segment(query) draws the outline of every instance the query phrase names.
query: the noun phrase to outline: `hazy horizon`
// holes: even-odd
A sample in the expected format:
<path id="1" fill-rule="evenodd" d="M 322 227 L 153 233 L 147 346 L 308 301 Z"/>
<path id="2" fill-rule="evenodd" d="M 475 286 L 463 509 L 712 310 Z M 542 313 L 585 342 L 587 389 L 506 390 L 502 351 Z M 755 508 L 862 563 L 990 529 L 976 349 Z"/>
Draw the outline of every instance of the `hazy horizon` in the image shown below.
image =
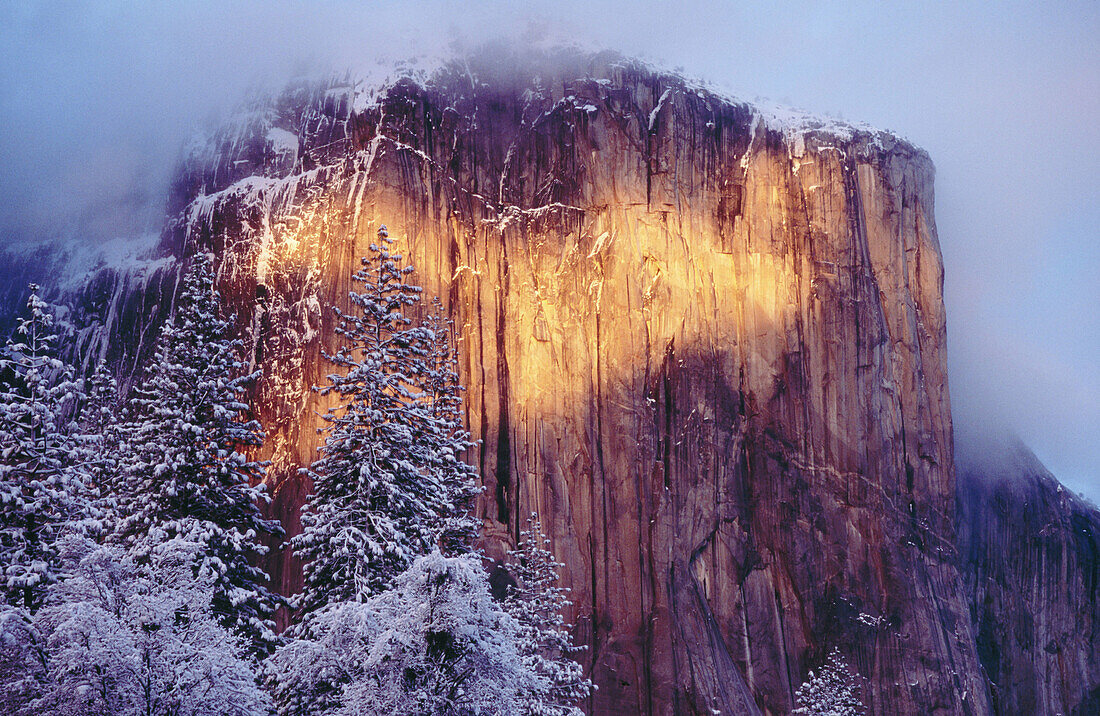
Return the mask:
<path id="1" fill-rule="evenodd" d="M 1100 502 L 1100 287 L 1100 192 L 1096 185 L 1100 87 L 1100 5 L 1081 1 L 1054 8 L 1023 3 L 957 4 L 794 3 L 538 2 L 474 2 L 463 4 L 406 1 L 371 4 L 286 2 L 152 6 L 124 2 L 7 4 L 0 8 L 0 107 L 7 124 L 0 140 L 0 242 L 11 243 L 42 235 L 67 234 L 88 242 L 133 235 L 157 226 L 169 173 L 183 145 L 198 129 L 227 115 L 252 88 L 277 88 L 293 75 L 368 64 L 377 56 L 401 57 L 452 44 L 468 47 L 497 38 L 557 37 L 660 62 L 750 99 L 757 97 L 894 130 L 928 150 L 937 166 L 936 215 L 946 268 L 950 379 L 956 427 L 961 433 L 999 424 L 1019 434 L 1065 484 Z"/>

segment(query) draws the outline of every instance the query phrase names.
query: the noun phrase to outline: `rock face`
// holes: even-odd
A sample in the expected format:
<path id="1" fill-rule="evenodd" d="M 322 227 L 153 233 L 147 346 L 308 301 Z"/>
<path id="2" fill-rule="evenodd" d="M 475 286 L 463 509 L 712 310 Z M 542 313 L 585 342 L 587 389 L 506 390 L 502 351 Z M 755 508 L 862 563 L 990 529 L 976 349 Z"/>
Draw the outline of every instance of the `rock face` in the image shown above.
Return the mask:
<path id="1" fill-rule="evenodd" d="M 780 120 L 618 58 L 573 56 L 505 72 L 491 56 L 444 68 L 423 81 L 401 80 L 378 92 L 337 84 L 293 90 L 229 128 L 185 166 L 177 185 L 180 214 L 165 238 L 170 252 L 212 251 L 218 258 L 220 282 L 266 376 L 256 400 L 269 433 L 276 512 L 292 534 L 307 486 L 295 471 L 314 456 L 322 401 L 308 390 L 330 370 L 320 351 L 334 346 L 332 304 L 345 306 L 351 276 L 381 222 L 401 241 L 429 295 L 441 296 L 459 325 L 469 427 L 480 443 L 486 546 L 498 556 L 533 509 L 543 516 L 573 592 L 578 630 L 599 689 L 590 707 L 597 714 L 788 712 L 796 686 L 834 645 L 867 677 L 866 699 L 876 713 L 981 713 L 989 710 L 954 557 L 951 423 L 945 369 L 941 260 L 933 223 L 932 164 L 923 152 L 887 134 Z M 288 592 L 298 587 L 299 566 L 284 553 L 271 569 Z"/>
<path id="2" fill-rule="evenodd" d="M 67 356 L 84 374 L 90 374 L 101 357 L 109 361 L 125 387 L 130 385 L 151 353 L 161 325 L 171 310 L 175 289 L 180 273 L 180 262 L 172 255 L 110 263 L 94 252 L 75 252 L 63 242 L 46 242 L 34 247 L 0 247 L 0 336 L 10 336 L 25 308 L 28 283 L 40 284 L 47 301 L 53 304 L 58 329 L 72 354 Z"/>
<path id="3" fill-rule="evenodd" d="M 1100 712 L 1100 512 L 1061 486 L 1026 447 L 1017 441 L 1000 439 L 961 446 L 959 464 L 958 540 L 980 662 L 990 682 L 994 710 L 1001 714 L 1060 714 L 1078 716 Z"/>
<path id="4" fill-rule="evenodd" d="M 130 377 L 170 304 L 181 257 L 200 251 L 215 254 L 220 288 L 264 379 L 252 397 L 267 431 L 273 511 L 293 535 L 308 487 L 296 470 L 314 458 L 326 400 L 310 390 L 331 370 L 321 353 L 335 349 L 333 305 L 346 307 L 351 275 L 383 222 L 400 242 L 428 295 L 439 295 L 457 322 L 469 429 L 482 443 L 471 459 L 484 477 L 484 546 L 496 558 L 513 542 L 527 513 L 539 511 L 572 592 L 578 636 L 598 689 L 587 709 L 593 714 L 787 714 L 796 688 L 835 645 L 864 678 L 864 699 L 874 714 L 986 714 L 992 707 L 976 643 L 955 547 L 955 488 L 940 255 L 933 216 L 933 166 L 924 152 L 889 134 L 763 111 L 612 55 L 564 55 L 538 59 L 485 55 L 378 87 L 337 82 L 296 87 L 253 108 L 195 152 L 180 171 L 160 252 L 168 259 L 128 274 L 102 273 L 85 289 L 79 313 L 108 327 L 81 334 L 84 354 L 109 353 Z M 300 564 L 277 548 L 268 566 L 279 588 L 291 594 L 300 586 Z"/>

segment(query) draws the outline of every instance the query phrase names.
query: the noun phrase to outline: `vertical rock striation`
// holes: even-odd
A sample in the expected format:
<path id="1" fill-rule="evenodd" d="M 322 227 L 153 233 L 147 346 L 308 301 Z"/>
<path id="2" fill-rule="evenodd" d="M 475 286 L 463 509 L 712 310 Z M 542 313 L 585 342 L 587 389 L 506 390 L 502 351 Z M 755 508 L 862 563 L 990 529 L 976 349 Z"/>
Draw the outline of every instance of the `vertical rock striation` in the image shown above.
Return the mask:
<path id="1" fill-rule="evenodd" d="M 321 353 L 335 349 L 333 305 L 346 306 L 352 275 L 381 222 L 400 240 L 427 292 L 441 297 L 458 324 L 469 428 L 482 441 L 474 456 L 487 488 L 480 506 L 487 554 L 500 556 L 532 509 L 540 513 L 573 594 L 578 635 L 598 690 L 588 707 L 594 714 L 787 714 L 797 687 L 835 645 L 865 678 L 864 698 L 875 714 L 986 714 L 991 710 L 955 549 L 955 489 L 940 255 L 933 215 L 933 169 L 927 154 L 891 134 L 759 109 L 614 55 L 561 54 L 543 58 L 483 55 L 377 85 L 338 82 L 297 86 L 257 104 L 196 151 L 180 170 L 160 251 L 165 257 L 214 252 L 220 286 L 263 379 L 253 398 L 267 431 L 274 513 L 294 535 L 308 486 L 297 470 L 314 458 L 327 399 L 310 391 L 330 370 Z M 177 266 L 152 262 L 141 274 L 97 277 L 103 325 L 82 339 L 133 367 L 142 352 L 134 337 L 157 326 L 171 298 Z M 274 551 L 268 567 L 283 592 L 300 586 L 300 567 L 286 551 Z"/>

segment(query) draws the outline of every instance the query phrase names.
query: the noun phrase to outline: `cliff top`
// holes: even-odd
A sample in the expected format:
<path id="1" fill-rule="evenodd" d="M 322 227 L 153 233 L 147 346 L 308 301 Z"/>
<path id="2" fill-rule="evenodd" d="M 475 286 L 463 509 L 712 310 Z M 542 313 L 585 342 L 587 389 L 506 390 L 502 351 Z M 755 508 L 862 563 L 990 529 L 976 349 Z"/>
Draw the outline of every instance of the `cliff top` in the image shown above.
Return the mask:
<path id="1" fill-rule="evenodd" d="M 349 117 L 376 111 L 396 89 L 414 87 L 456 98 L 491 90 L 502 95 L 539 93 L 557 103 L 570 102 L 596 112 L 582 86 L 590 82 L 616 91 L 628 82 L 642 82 L 659 88 L 649 114 L 650 130 L 663 104 L 676 93 L 693 94 L 707 102 L 740 108 L 750 113 L 759 127 L 781 135 L 796 157 L 808 145 L 855 145 L 878 151 L 901 151 L 932 164 L 926 152 L 895 132 L 796 109 L 762 99 L 746 100 L 711 84 L 660 65 L 614 52 L 568 45 L 549 46 L 542 42 L 520 50 L 511 45 L 487 45 L 468 53 L 442 47 L 433 53 L 401 58 L 379 58 L 339 74 L 294 81 L 275 96 L 261 95 L 249 100 L 239 113 L 213 132 L 196 138 L 189 151 L 193 161 L 225 149 L 226 139 L 256 134 L 259 124 L 275 152 L 292 153 L 298 149 L 300 117 L 288 117 L 307 95 L 333 112 L 346 112 Z"/>

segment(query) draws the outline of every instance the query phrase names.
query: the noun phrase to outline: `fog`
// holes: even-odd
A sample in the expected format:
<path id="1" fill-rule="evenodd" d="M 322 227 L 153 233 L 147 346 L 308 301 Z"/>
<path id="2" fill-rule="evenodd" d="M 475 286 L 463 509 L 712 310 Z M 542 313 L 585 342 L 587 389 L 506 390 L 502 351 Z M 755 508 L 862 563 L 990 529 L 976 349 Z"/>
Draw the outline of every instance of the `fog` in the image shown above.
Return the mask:
<path id="1" fill-rule="evenodd" d="M 7 3 L 0 7 L 0 163 L 0 241 L 10 244 L 54 236 L 92 242 L 156 229 L 171 168 L 188 136 L 230 111 L 250 91 L 278 86 L 293 76 L 426 52 L 508 36 L 521 42 L 552 36 L 660 61 L 752 99 L 757 96 L 894 130 L 929 150 L 937 166 L 937 220 L 947 271 L 950 379 L 957 431 L 980 431 L 1002 426 L 1018 433 L 1059 478 L 1095 500 L 1100 499 L 1100 195 L 1097 179 L 1100 168 L 1100 6 L 1093 2 L 1035 3 L 798 3 L 554 2 L 404 2 L 393 2 L 83 3 Z"/>

